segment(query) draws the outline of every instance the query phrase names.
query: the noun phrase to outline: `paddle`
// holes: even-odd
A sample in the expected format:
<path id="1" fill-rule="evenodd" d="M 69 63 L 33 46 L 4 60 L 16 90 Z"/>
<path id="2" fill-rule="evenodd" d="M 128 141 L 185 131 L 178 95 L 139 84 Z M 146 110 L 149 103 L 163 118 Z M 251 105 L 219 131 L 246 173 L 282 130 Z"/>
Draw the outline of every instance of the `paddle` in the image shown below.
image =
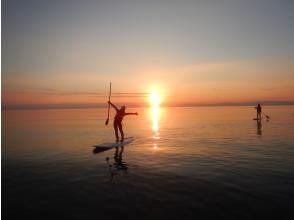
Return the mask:
<path id="1" fill-rule="evenodd" d="M 108 115 L 106 120 L 105 125 L 108 125 L 109 121 L 109 116 L 110 108 L 110 104 L 108 104 Z M 110 101 L 111 91 L 111 81 L 110 83 L 110 87 L 109 96 L 109 100 L 107 101 Z"/>
<path id="2" fill-rule="evenodd" d="M 264 116 L 268 119 L 270 119 L 270 117 L 262 112 Z"/>

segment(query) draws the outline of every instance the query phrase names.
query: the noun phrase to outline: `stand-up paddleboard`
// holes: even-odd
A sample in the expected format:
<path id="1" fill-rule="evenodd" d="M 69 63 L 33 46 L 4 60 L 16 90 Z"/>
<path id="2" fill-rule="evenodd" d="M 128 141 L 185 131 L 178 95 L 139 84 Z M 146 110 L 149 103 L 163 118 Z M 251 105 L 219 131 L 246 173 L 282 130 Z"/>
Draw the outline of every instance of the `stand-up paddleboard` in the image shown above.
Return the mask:
<path id="1" fill-rule="evenodd" d="M 98 148 L 102 148 L 111 149 L 111 148 L 124 146 L 130 144 L 132 141 L 133 143 L 134 137 L 128 137 L 123 140 L 125 141 L 121 141 L 112 143 L 104 143 L 95 145 L 92 147 Z"/>

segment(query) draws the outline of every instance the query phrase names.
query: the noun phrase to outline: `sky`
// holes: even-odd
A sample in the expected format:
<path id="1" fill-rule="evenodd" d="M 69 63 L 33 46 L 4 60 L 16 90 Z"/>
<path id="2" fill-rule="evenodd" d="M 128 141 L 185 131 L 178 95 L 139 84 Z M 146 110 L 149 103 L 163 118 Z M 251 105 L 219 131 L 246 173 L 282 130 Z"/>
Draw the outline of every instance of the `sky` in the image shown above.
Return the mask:
<path id="1" fill-rule="evenodd" d="M 109 82 L 112 82 L 113 102 L 140 104 L 147 102 L 147 96 L 153 90 L 158 90 L 162 97 L 162 103 L 174 105 L 253 102 L 280 101 L 294 101 L 294 1 L 288 0 L 216 0 L 172 1 L 150 0 L 146 1 L 116 0 L 2 0 L 2 105 L 6 106 L 88 104 L 105 103 L 108 98 Z"/>

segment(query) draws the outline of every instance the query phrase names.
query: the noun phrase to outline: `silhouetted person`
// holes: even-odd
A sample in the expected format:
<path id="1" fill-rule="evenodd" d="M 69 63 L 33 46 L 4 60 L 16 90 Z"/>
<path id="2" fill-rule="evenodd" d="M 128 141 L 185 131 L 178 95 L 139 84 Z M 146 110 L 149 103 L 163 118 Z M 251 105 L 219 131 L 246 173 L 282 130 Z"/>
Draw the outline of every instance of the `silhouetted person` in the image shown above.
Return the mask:
<path id="1" fill-rule="evenodd" d="M 258 104 L 255 108 L 257 112 L 257 120 L 261 120 L 261 116 L 262 108 L 260 104 Z"/>
<path id="2" fill-rule="evenodd" d="M 124 134 L 122 125 L 122 121 L 124 117 L 124 116 L 129 115 L 138 115 L 138 113 L 126 113 L 125 111 L 126 107 L 124 106 L 123 106 L 119 109 L 112 103 L 109 101 L 108 103 L 116 110 L 116 114 L 114 118 L 114 124 L 113 124 L 115 132 L 116 139 L 117 143 L 119 141 L 118 130 L 119 129 L 121 136 L 121 141 L 125 140 L 124 139 Z"/>

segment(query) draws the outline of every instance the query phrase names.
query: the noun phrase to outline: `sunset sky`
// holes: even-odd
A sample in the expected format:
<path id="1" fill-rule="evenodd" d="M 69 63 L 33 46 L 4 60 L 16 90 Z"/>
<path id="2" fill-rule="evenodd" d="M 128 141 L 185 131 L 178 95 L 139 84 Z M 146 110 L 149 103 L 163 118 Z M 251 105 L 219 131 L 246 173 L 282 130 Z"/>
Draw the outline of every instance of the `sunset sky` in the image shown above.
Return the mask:
<path id="1" fill-rule="evenodd" d="M 2 102 L 3 106 L 16 105 L 81 104 L 105 103 L 108 97 L 109 81 L 113 84 L 113 102 L 145 103 L 149 92 L 156 89 L 161 94 L 163 103 L 176 105 L 188 103 L 205 104 L 229 102 L 282 101 L 294 101 L 294 0 L 221 0 L 167 1 L 95 0 L 2 0 Z"/>

